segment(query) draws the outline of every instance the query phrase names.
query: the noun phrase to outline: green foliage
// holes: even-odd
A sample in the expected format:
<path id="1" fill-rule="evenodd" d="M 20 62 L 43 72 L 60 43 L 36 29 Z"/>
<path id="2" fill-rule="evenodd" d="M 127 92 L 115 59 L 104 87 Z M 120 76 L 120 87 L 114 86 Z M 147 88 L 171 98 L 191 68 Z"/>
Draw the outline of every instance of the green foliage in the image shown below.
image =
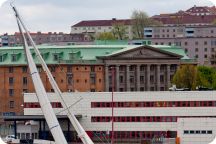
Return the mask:
<path id="1" fill-rule="evenodd" d="M 120 22 L 116 23 L 118 22 L 114 23 L 113 23 L 112 27 L 113 26 L 112 32 L 115 38 L 119 40 L 123 40 L 128 39 L 126 35 L 126 31 L 127 27 L 122 23 L 118 23 Z"/>
<path id="2" fill-rule="evenodd" d="M 212 23 L 212 25 L 214 25 L 215 27 L 216 23 L 216 19 L 214 19 Z"/>
<path id="3" fill-rule="evenodd" d="M 175 85 L 179 88 L 188 88 L 194 90 L 196 88 L 196 84 L 197 68 L 195 66 L 191 65 L 185 65 L 183 66 L 179 69 L 177 71 L 173 78 L 172 83 L 177 84 Z"/>
<path id="4" fill-rule="evenodd" d="M 203 66 L 198 66 L 198 67 L 191 65 L 185 65 L 178 69 L 172 80 L 173 85 L 174 84 L 176 84 L 177 87 L 182 88 L 189 88 L 193 90 L 198 86 L 203 87 L 216 89 L 216 71 L 214 68 Z"/>
<path id="5" fill-rule="evenodd" d="M 133 11 L 131 18 L 133 20 L 132 25 L 132 29 L 134 36 L 135 39 L 142 39 L 143 37 L 143 31 L 145 27 L 152 26 L 161 26 L 162 24 L 161 22 L 154 20 L 150 18 L 149 17 L 146 12 L 142 11 L 134 10 L 136 11 Z"/>
<path id="6" fill-rule="evenodd" d="M 114 37 L 113 33 L 109 32 L 102 32 L 104 33 L 99 33 L 96 37 L 97 40 L 116 40 L 115 35 Z"/>

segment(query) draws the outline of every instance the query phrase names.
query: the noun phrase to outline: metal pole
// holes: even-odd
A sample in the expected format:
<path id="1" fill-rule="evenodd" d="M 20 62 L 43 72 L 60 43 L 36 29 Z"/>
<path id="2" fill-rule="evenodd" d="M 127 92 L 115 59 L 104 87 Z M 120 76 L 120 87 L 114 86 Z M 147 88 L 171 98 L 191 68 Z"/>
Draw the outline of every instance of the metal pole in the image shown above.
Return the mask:
<path id="1" fill-rule="evenodd" d="M 114 144 L 114 92 L 115 84 L 114 86 L 115 81 L 114 76 L 115 72 L 114 71 L 114 67 L 111 67 L 112 73 L 112 131 L 111 144 Z"/>

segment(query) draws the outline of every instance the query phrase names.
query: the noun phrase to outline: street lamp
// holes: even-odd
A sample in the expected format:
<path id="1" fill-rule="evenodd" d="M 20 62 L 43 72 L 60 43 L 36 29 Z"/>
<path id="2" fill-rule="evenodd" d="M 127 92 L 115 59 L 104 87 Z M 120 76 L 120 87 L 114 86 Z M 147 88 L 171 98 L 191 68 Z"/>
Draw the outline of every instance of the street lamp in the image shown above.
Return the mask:
<path id="1" fill-rule="evenodd" d="M 114 86 L 115 82 L 115 77 L 114 79 L 115 71 L 115 67 L 112 66 L 111 68 L 112 82 L 112 105 L 111 103 L 112 109 L 112 129 L 111 140 L 111 144 L 114 144 L 114 101 L 113 103 L 114 99 L 114 92 L 115 84 Z"/>

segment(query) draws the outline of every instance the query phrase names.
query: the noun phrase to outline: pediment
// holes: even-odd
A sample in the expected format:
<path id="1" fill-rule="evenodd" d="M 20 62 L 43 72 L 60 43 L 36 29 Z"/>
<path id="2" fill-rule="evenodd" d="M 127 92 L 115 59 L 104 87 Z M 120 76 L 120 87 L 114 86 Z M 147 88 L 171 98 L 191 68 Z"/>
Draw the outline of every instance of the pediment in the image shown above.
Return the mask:
<path id="1" fill-rule="evenodd" d="M 163 58 L 161 59 L 168 58 L 180 58 L 181 56 L 168 52 L 161 50 L 155 49 L 157 48 L 144 47 L 141 47 L 137 48 L 130 50 L 118 53 L 114 55 L 109 56 L 113 58 L 124 59 L 151 59 L 149 58 L 155 59 L 159 59 Z"/>

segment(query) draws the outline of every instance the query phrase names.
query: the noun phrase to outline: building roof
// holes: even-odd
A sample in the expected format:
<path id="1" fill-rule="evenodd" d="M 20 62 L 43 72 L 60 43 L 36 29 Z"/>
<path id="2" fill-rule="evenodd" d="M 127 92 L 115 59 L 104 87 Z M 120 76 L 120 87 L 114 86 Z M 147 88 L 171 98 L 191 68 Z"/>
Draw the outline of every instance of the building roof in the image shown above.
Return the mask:
<path id="1" fill-rule="evenodd" d="M 122 19 L 116 20 L 118 19 L 114 19 L 110 20 L 92 20 L 82 21 L 72 26 L 73 27 L 89 27 L 104 26 L 111 26 L 115 23 L 122 23 L 126 25 L 131 25 L 131 19 Z"/>
<path id="2" fill-rule="evenodd" d="M 188 15 L 184 15 L 186 16 L 177 16 L 162 18 L 164 17 L 153 17 L 153 19 L 157 20 L 163 23 L 164 24 L 210 24 L 216 19 L 216 15 L 208 15 L 202 16 L 192 15 L 194 16 Z"/>
<path id="3" fill-rule="evenodd" d="M 39 49 L 44 59 L 47 64 L 102 64 L 104 63 L 100 60 L 96 57 L 106 56 L 118 53 L 124 51 L 130 50 L 141 46 L 139 45 L 76 45 L 72 46 L 38 46 Z M 7 65 L 26 65 L 27 63 L 25 57 L 24 49 L 21 47 L 3 47 L 5 48 L 0 48 L 0 66 Z M 164 46 L 154 45 L 152 47 L 179 55 L 183 56 L 183 59 L 189 59 L 181 48 L 172 46 Z M 33 49 L 31 47 L 31 52 L 36 64 L 40 64 Z M 53 57 L 56 57 L 60 59 L 56 59 Z"/>

